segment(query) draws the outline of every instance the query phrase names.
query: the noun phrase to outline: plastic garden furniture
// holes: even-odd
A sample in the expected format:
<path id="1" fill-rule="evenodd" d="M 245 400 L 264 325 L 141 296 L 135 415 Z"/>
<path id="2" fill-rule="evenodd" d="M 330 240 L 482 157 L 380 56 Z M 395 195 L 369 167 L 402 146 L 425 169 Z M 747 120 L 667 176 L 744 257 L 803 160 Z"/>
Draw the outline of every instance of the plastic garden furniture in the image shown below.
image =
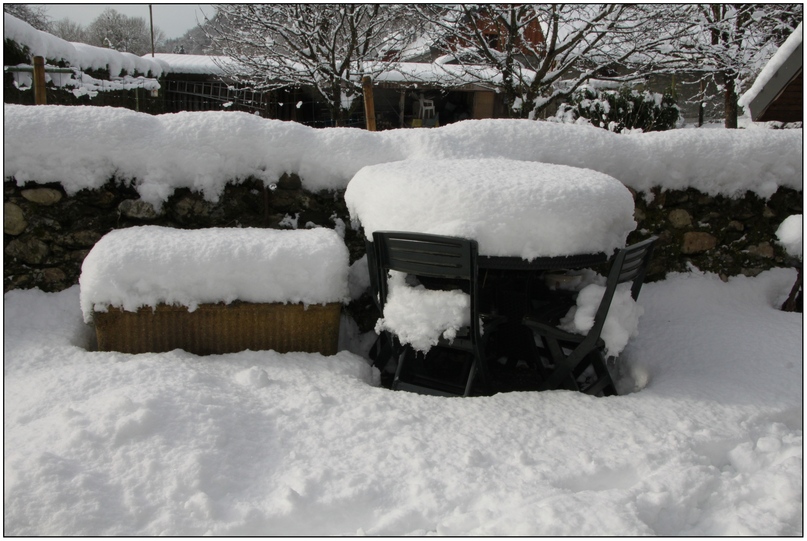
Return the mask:
<path id="1" fill-rule="evenodd" d="M 612 260 L 603 296 L 594 317 L 594 324 L 587 334 L 583 335 L 566 332 L 533 316 L 528 315 L 523 318 L 522 324 L 533 330 L 535 336 L 540 337 L 542 345 L 538 345 L 539 354 L 553 364 L 542 386 L 542 391 L 562 388 L 581 391 L 591 395 L 605 396 L 618 394 L 608 369 L 604 351 L 606 346 L 600 335 L 618 285 L 627 282 L 632 282 L 631 295 L 634 300 L 638 298 L 657 237 L 653 237 L 618 251 Z"/>
<path id="2" fill-rule="evenodd" d="M 477 278 L 477 241 L 462 238 L 403 232 L 377 231 L 372 234 L 379 280 L 379 299 L 382 315 L 389 291 L 387 277 L 390 270 L 403 272 L 427 279 L 447 280 L 468 292 L 470 297 L 470 325 L 459 330 L 456 337 L 450 341 L 443 338 L 425 354 L 415 351 L 410 345 L 404 345 L 397 351 L 398 363 L 392 385 L 393 390 L 406 390 L 441 396 L 467 396 L 477 389 L 480 394 L 489 394 L 492 390 L 485 357 L 485 338 L 503 318 L 490 317 L 479 313 L 479 298 Z M 447 364 L 461 365 L 460 369 L 438 374 L 429 358 L 439 353 L 454 358 L 459 362 Z"/>

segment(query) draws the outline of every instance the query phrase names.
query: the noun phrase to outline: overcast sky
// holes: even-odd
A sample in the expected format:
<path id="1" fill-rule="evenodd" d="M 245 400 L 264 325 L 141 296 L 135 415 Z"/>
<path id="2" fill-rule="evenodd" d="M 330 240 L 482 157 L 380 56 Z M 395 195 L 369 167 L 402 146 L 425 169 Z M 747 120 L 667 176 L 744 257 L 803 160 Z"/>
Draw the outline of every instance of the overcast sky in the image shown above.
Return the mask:
<path id="1" fill-rule="evenodd" d="M 197 20 L 204 21 L 203 13 L 210 17 L 215 13 L 212 6 L 208 4 L 165 4 L 153 3 L 152 8 L 154 25 L 165 33 L 167 39 L 181 37 L 188 30 L 196 26 Z M 112 8 L 121 13 L 130 17 L 142 17 L 148 24 L 149 18 L 149 4 L 45 4 L 48 15 L 53 21 L 67 18 L 86 27 L 107 8 Z"/>

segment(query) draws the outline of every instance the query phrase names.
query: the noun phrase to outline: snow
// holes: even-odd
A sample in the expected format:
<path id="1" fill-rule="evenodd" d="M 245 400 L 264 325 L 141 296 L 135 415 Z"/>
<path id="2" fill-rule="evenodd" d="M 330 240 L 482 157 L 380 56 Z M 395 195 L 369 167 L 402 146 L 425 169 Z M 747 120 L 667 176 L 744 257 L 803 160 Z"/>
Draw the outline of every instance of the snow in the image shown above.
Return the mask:
<path id="1" fill-rule="evenodd" d="M 630 284 L 620 284 L 613 298 L 601 332 L 601 337 L 605 343 L 605 355 L 610 356 L 617 356 L 624 350 L 630 339 L 638 335 L 638 326 L 639 320 L 645 309 L 630 296 Z M 604 285 L 591 283 L 580 290 L 576 299 L 576 305 L 561 320 L 560 328 L 569 332 L 579 334 L 585 334 L 594 326 L 594 319 L 605 291 Z"/>
<path id="2" fill-rule="evenodd" d="M 611 176 L 640 193 L 657 186 L 666 189 L 695 188 L 710 195 L 741 196 L 748 190 L 767 198 L 780 186 L 801 190 L 803 173 L 802 134 L 800 130 L 682 130 L 624 135 L 592 127 L 523 120 L 469 120 L 434 129 L 404 129 L 375 132 L 349 128 L 318 129 L 237 112 L 186 112 L 153 116 L 124 109 L 104 107 L 26 106 L 5 104 L 4 109 L 4 177 L 14 176 L 19 184 L 28 181 L 61 183 L 69 194 L 101 186 L 113 177 L 133 184 L 143 199 L 159 207 L 176 189 L 184 187 L 202 193 L 209 201 L 216 201 L 229 181 L 239 181 L 251 176 L 271 185 L 284 173 L 298 173 L 309 190 L 342 190 L 356 173 L 365 166 L 416 158 L 460 159 L 503 158 L 588 168 Z"/>
<path id="3" fill-rule="evenodd" d="M 165 64 L 158 60 L 147 57 L 140 57 L 131 53 L 121 52 L 106 48 L 93 46 L 87 44 L 70 42 L 34 28 L 29 24 L 14 17 L 4 12 L 4 39 L 10 39 L 28 48 L 32 56 L 41 56 L 47 59 L 56 60 L 64 60 L 73 67 L 83 69 L 108 69 L 111 76 L 119 76 L 124 69 L 130 75 L 136 71 L 145 74 L 151 73 L 153 77 L 159 77 L 165 69 Z"/>
<path id="4" fill-rule="evenodd" d="M 371 65 L 367 67 L 378 72 L 375 78 L 375 82 L 387 82 L 426 83 L 453 86 L 459 86 L 473 84 L 481 84 L 480 81 L 484 81 L 486 85 L 492 84 L 501 84 L 502 80 L 501 72 L 489 66 L 468 64 L 461 65 L 441 63 L 439 60 L 432 63 L 414 62 L 398 62 L 385 67 L 384 71 L 379 71 L 380 68 Z M 527 72 L 525 79 L 529 80 L 528 76 L 534 72 Z"/>
<path id="5" fill-rule="evenodd" d="M 217 228 L 186 230 L 154 226 L 143 226 L 114 230 L 98 241 L 84 260 L 80 277 L 81 305 L 85 322 L 91 322 L 93 311 L 106 311 L 111 305 L 132 312 L 143 306 L 155 307 L 160 303 L 187 306 L 192 312 L 202 303 L 229 303 L 236 300 L 259 303 L 288 302 L 310 304 L 341 302 L 348 299 L 349 254 L 344 242 L 334 230 L 323 228 L 304 230 L 279 230 L 252 228 Z"/>
<path id="6" fill-rule="evenodd" d="M 426 352 L 437 343 L 441 335 L 448 340 L 454 340 L 459 329 L 470 324 L 470 296 L 459 290 L 429 290 L 419 284 L 406 284 L 406 274 L 390 270 L 388 282 L 389 292 L 384 309 L 384 316 L 376 322 L 375 331 L 378 335 L 385 329 L 395 334 L 402 344 L 409 344 L 418 351 Z"/>
<path id="7" fill-rule="evenodd" d="M 384 230 L 417 232 L 477 239 L 480 256 L 517 256 L 527 260 L 543 257 L 604 252 L 608 254 L 624 246 L 628 234 L 635 228 L 633 199 L 628 189 L 614 178 L 592 170 L 525 161 L 487 158 L 483 159 L 414 159 L 363 167 L 349 183 L 344 196 L 352 221 L 360 222 L 367 238 L 371 241 L 373 232 Z"/>
<path id="8" fill-rule="evenodd" d="M 779 242 L 790 256 L 801 259 L 803 252 L 803 223 L 802 214 L 790 216 L 783 221 L 776 233 Z"/>
<path id="9" fill-rule="evenodd" d="M 100 92 L 108 91 L 140 89 L 149 90 L 159 90 L 161 87 L 157 79 L 147 78 L 141 76 L 135 77 L 128 75 L 121 77 L 116 77 L 111 80 L 97 79 L 78 69 L 74 69 L 72 73 L 50 73 L 46 71 L 45 76 L 46 82 L 51 82 L 58 88 L 72 88 L 71 92 L 77 97 L 88 95 L 92 98 Z M 21 90 L 30 90 L 33 86 L 33 72 L 12 72 L 14 79 L 14 85 Z M 17 65 L 17 67 L 34 69 L 31 65 Z M 46 69 L 53 67 L 46 64 Z"/>
<path id="10" fill-rule="evenodd" d="M 622 396 L 596 398 L 569 391 L 507 393 L 477 398 L 442 398 L 385 390 L 366 360 L 352 352 L 362 335 L 346 341 L 336 356 L 265 351 L 200 357 L 181 351 L 135 355 L 92 351 L 92 329 L 83 322 L 78 286 L 59 293 L 16 290 L 4 294 L 4 534 L 9 535 L 413 535 L 803 536 L 802 314 L 777 310 L 795 280 L 795 269 L 773 269 L 753 278 L 738 276 L 725 283 L 712 274 L 672 274 L 664 281 L 646 284 L 639 299 L 645 309 L 638 332 L 623 352 Z"/>
<path id="11" fill-rule="evenodd" d="M 771 58 L 759 74 L 752 85 L 738 100 L 738 105 L 745 107 L 749 106 L 782 66 L 785 62 L 802 43 L 803 39 L 803 35 L 802 22 L 797 27 L 793 32 Z"/>
<path id="12" fill-rule="evenodd" d="M 223 68 L 234 63 L 231 58 L 226 56 L 204 55 L 175 54 L 167 53 L 156 53 L 153 57 L 165 64 L 167 73 L 197 74 L 208 75 L 225 75 L 227 71 Z M 150 57 L 150 54 L 143 57 Z"/>

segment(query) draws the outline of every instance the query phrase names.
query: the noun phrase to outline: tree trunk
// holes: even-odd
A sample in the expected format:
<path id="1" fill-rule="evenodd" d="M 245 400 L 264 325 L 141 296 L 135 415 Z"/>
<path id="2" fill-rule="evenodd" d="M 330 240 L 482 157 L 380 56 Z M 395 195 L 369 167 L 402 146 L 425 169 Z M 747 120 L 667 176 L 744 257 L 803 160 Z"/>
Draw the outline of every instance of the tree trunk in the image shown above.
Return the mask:
<path id="1" fill-rule="evenodd" d="M 724 78 L 725 90 L 724 112 L 725 116 L 725 127 L 731 129 L 735 129 L 739 126 L 737 120 L 738 114 L 738 97 L 736 93 L 736 88 L 735 84 L 736 76 L 732 74 L 727 73 Z"/>

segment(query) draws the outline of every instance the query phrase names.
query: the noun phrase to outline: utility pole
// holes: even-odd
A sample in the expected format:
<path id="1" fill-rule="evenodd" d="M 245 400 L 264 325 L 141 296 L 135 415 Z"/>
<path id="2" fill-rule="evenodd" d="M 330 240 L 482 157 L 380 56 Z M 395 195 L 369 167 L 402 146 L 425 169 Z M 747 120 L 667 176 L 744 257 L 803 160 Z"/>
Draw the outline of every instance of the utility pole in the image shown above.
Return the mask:
<path id="1" fill-rule="evenodd" d="M 156 56 L 155 55 L 154 40 L 154 28 L 153 21 L 152 4 L 149 4 L 150 23 L 151 39 L 151 49 L 152 57 Z"/>

